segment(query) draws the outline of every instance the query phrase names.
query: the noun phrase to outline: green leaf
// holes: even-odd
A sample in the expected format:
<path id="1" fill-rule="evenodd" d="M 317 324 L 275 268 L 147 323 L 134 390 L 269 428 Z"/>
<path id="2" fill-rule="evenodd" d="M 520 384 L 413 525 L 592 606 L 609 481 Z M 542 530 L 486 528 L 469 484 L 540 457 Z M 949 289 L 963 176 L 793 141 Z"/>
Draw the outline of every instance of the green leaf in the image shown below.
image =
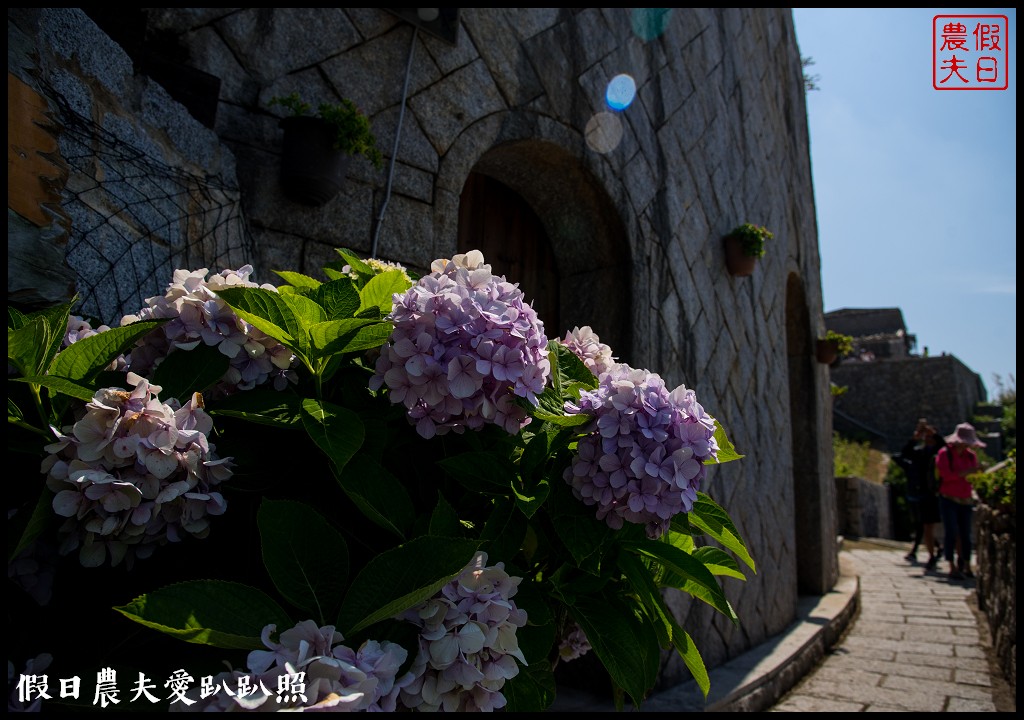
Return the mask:
<path id="1" fill-rule="evenodd" d="M 645 608 L 662 647 L 667 647 L 671 644 L 674 630 L 676 624 L 673 616 L 664 603 L 658 587 L 654 582 L 646 565 L 635 556 L 627 553 L 620 553 L 617 559 L 619 568 L 622 572 L 631 586 L 636 597 Z"/>
<path id="2" fill-rule="evenodd" d="M 43 362 L 46 348 L 50 338 L 50 331 L 48 323 L 45 318 L 37 318 L 17 329 L 8 328 L 8 360 L 22 376 L 36 376 L 42 374 L 45 368 Z"/>
<path id="3" fill-rule="evenodd" d="M 346 248 L 335 248 L 336 252 L 343 258 L 353 271 L 362 276 L 370 277 L 375 274 L 375 270 L 352 251 Z"/>
<path id="4" fill-rule="evenodd" d="M 528 518 L 532 518 L 541 507 L 550 494 L 550 485 L 546 479 L 540 479 L 534 483 L 528 488 L 522 487 L 518 481 L 513 483 L 512 487 L 517 506 L 522 513 Z"/>
<path id="5" fill-rule="evenodd" d="M 550 356 L 553 352 L 557 358 L 557 369 L 564 399 L 569 399 L 567 390 L 568 386 L 576 382 L 589 389 L 597 388 L 599 382 L 596 377 L 579 357 L 566 346 L 557 340 L 551 340 L 548 346 Z"/>
<path id="6" fill-rule="evenodd" d="M 52 375 L 21 378 L 11 378 L 11 380 L 33 384 L 48 388 L 51 392 L 66 395 L 87 402 L 91 401 L 96 391 L 91 388 L 61 377 Z"/>
<path id="7" fill-rule="evenodd" d="M 261 424 L 282 428 L 299 428 L 302 422 L 302 398 L 291 393 L 258 388 L 252 390 L 217 399 L 215 403 L 209 403 L 205 409 L 212 415 L 220 415 L 234 417 Z"/>
<path id="8" fill-rule="evenodd" d="M 484 451 L 470 451 L 439 460 L 437 464 L 467 488 L 479 493 L 508 495 L 518 479 L 514 467 L 509 460 L 495 453 Z"/>
<path id="9" fill-rule="evenodd" d="M 389 339 L 393 330 L 393 325 L 389 322 L 383 322 L 379 321 L 359 329 L 346 345 L 337 352 L 357 352 L 379 347 Z"/>
<path id="10" fill-rule="evenodd" d="M 733 552 L 749 567 L 756 573 L 756 567 L 744 543 L 726 511 L 703 492 L 698 492 L 698 498 L 688 516 L 690 524 L 717 541 L 727 549 Z"/>
<path id="11" fill-rule="evenodd" d="M 8 314 L 8 329 L 16 330 L 22 327 L 29 322 L 29 317 L 12 306 L 8 306 L 7 310 Z"/>
<path id="12" fill-rule="evenodd" d="M 354 579 L 345 598 L 337 624 L 346 637 L 377 622 L 394 616 L 430 598 L 444 585 L 462 572 L 472 559 L 477 547 L 476 541 L 459 538 L 422 536 L 374 557 Z"/>
<path id="13" fill-rule="evenodd" d="M 273 271 L 279 276 L 292 286 L 304 291 L 310 291 L 315 290 L 321 286 L 321 282 L 313 278 L 298 272 L 288 271 Z"/>
<path id="14" fill-rule="evenodd" d="M 415 510 L 411 497 L 401 482 L 376 461 L 369 457 L 364 453 L 357 453 L 348 464 L 338 478 L 339 484 L 348 497 L 352 500 L 368 519 L 404 540 L 415 520 Z"/>
<path id="15" fill-rule="evenodd" d="M 340 279 L 333 280 L 320 286 L 315 292 L 308 296 L 323 307 L 328 321 L 353 317 L 360 306 L 360 296 L 351 279 L 343 275 Z"/>
<path id="16" fill-rule="evenodd" d="M 672 572 L 686 579 L 686 584 L 679 588 L 710 605 L 737 624 L 738 618 L 725 596 L 724 592 L 711 572 L 698 560 L 678 548 L 663 542 L 646 540 L 621 543 L 624 549 L 656 561 Z"/>
<path id="17" fill-rule="evenodd" d="M 133 347 L 138 340 L 167 322 L 167 319 L 139 321 L 87 337 L 76 342 L 57 354 L 48 370 L 48 374 L 64 377 L 74 381 L 89 381 L 101 372 L 119 355 Z"/>
<path id="18" fill-rule="evenodd" d="M 573 497 L 567 486 L 552 494 L 548 504 L 548 508 L 556 533 L 570 553 L 578 566 L 583 567 L 585 560 L 597 552 L 600 548 L 612 535 L 611 529 L 602 521 L 597 520 L 595 516 L 596 510 L 585 505 Z"/>
<path id="19" fill-rule="evenodd" d="M 700 654 L 690 635 L 681 628 L 673 634 L 672 642 L 676 650 L 683 660 L 706 699 L 710 689 L 710 681 L 706 667 Z"/>
<path id="20" fill-rule="evenodd" d="M 67 329 L 71 308 L 78 298 L 77 294 L 71 301 L 49 308 L 32 313 L 29 318 L 41 317 L 45 319 L 48 330 L 48 341 L 43 353 L 37 372 L 41 375 L 45 369 L 49 367 L 61 347 Z"/>
<path id="21" fill-rule="evenodd" d="M 20 532 L 17 543 L 9 542 L 8 547 L 14 546 L 8 557 L 9 563 L 15 559 L 23 550 L 30 546 L 39 535 L 43 533 L 54 518 L 55 514 L 52 508 L 53 492 L 44 486 L 31 513 L 22 527 L 20 527 L 20 512 L 8 520 L 8 530 L 13 530 L 17 525 Z"/>
<path id="22" fill-rule="evenodd" d="M 522 513 L 517 511 L 512 501 L 505 497 L 496 497 L 491 511 L 486 520 L 479 537 L 483 543 L 480 549 L 488 553 L 489 558 L 512 558 L 520 549 L 524 543 L 528 528 L 528 523 L 526 518 Z"/>
<path id="23" fill-rule="evenodd" d="M 257 523 L 260 531 L 263 560 L 270 578 L 281 595 L 291 603 L 319 620 L 318 625 L 326 625 L 332 621 L 340 607 L 349 568 L 348 549 L 342 535 L 311 507 L 296 501 L 263 499 L 257 515 Z"/>
<path id="24" fill-rule="evenodd" d="M 188 403 L 195 392 L 203 393 L 223 378 L 230 365 L 230 359 L 213 346 L 209 346 L 202 343 L 191 350 L 178 349 L 168 354 L 154 370 L 150 382 L 161 387 L 159 398 L 165 403 L 171 398 L 175 398 L 183 405 Z"/>
<path id="25" fill-rule="evenodd" d="M 543 712 L 552 705 L 556 696 L 556 683 L 553 671 L 549 662 L 544 660 L 531 662 L 529 666 L 522 668 L 516 676 L 506 681 L 502 688 L 502 692 L 507 702 L 504 712 L 520 713 L 525 712 Z"/>
<path id="26" fill-rule="evenodd" d="M 462 534 L 463 528 L 454 507 L 438 491 L 438 500 L 431 514 L 429 523 L 428 534 L 436 536 L 444 536 L 457 537 Z"/>
<path id="27" fill-rule="evenodd" d="M 746 576 L 740 571 L 739 566 L 735 559 L 723 550 L 709 546 L 697 548 L 692 553 L 693 557 L 705 565 L 712 574 L 718 576 L 727 576 L 746 581 Z"/>
<path id="28" fill-rule="evenodd" d="M 383 316 L 391 312 L 393 304 L 393 294 L 399 294 L 408 290 L 411 284 L 402 271 L 397 269 L 384 272 L 372 277 L 360 291 L 361 302 L 359 311 L 370 308 L 379 308 Z"/>
<path id="29" fill-rule="evenodd" d="M 594 417 L 586 413 L 570 414 L 571 415 L 553 413 L 542 407 L 538 407 L 529 414 L 539 422 L 546 422 L 563 427 L 574 427 L 583 425 L 592 421 Z"/>
<path id="30" fill-rule="evenodd" d="M 716 418 L 714 437 L 718 446 L 718 451 L 715 458 L 706 462 L 709 463 L 715 463 L 719 464 L 740 459 L 746 456 L 737 453 L 733 444 L 727 437 L 725 432 Z"/>
<path id="31" fill-rule="evenodd" d="M 314 442 L 334 463 L 336 471 L 340 473 L 346 464 L 362 445 L 364 438 L 364 430 L 363 425 L 357 414 L 340 406 L 307 398 L 302 400 L 302 412 L 301 417 L 303 425 Z"/>
<path id="32" fill-rule="evenodd" d="M 625 690 L 631 697 L 635 705 L 639 706 L 649 690 L 655 685 L 660 665 L 660 654 L 656 635 L 650 624 L 637 616 L 633 610 L 614 597 L 578 597 L 576 603 L 567 608 L 571 616 L 581 627 L 597 656 L 608 671 L 614 683 Z"/>
<path id="33" fill-rule="evenodd" d="M 350 318 L 320 323 L 312 327 L 313 341 L 316 351 L 316 358 L 333 354 L 358 352 L 381 346 L 388 340 L 393 329 L 391 323 L 371 318 Z"/>
<path id="34" fill-rule="evenodd" d="M 274 623 L 280 629 L 290 628 L 294 624 L 285 611 L 270 597 L 258 589 L 239 583 L 216 580 L 195 580 L 170 585 L 136 598 L 126 605 L 112 608 L 135 622 L 188 642 L 228 649 L 264 649 L 260 636 L 265 625 Z"/>
<path id="35" fill-rule="evenodd" d="M 271 337 L 297 352 L 306 347 L 305 327 L 295 316 L 294 312 L 280 293 L 261 288 L 236 287 L 219 290 L 217 296 L 228 304 L 237 315 Z"/>

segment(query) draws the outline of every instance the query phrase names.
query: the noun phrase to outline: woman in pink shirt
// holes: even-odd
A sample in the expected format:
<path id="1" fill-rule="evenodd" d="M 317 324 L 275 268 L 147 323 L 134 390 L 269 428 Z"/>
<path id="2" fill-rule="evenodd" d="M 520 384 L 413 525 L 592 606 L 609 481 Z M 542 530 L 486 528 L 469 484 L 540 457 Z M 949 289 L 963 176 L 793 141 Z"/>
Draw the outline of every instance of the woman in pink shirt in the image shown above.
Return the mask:
<path id="1" fill-rule="evenodd" d="M 970 566 L 971 540 L 971 522 L 973 509 L 972 486 L 966 477 L 979 470 L 979 462 L 976 453 L 970 448 L 985 447 L 985 443 L 979 440 L 972 425 L 966 422 L 958 425 L 954 433 L 945 438 L 947 446 L 939 450 L 935 464 L 940 481 L 939 493 L 941 514 L 945 532 L 944 555 L 950 566 L 949 575 L 951 581 L 973 576 Z M 954 555 L 959 542 L 959 562 L 954 564 Z"/>

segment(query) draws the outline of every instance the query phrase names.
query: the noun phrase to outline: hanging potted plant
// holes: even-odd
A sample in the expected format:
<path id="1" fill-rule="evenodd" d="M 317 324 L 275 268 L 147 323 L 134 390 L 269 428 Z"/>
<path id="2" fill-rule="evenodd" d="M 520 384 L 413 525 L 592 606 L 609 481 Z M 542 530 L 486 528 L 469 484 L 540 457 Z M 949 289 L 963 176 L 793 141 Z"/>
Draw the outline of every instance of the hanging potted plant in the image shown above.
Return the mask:
<path id="1" fill-rule="evenodd" d="M 322 205 L 336 195 L 342 188 L 352 156 L 363 155 L 376 167 L 381 167 L 382 159 L 368 119 L 351 100 L 343 99 L 338 103 L 320 103 L 316 115 L 310 114 L 311 106 L 300 99 L 296 92 L 288 96 L 271 98 L 270 105 L 279 105 L 292 113 L 280 120 L 280 126 L 284 132 L 282 149 L 281 180 L 285 195 L 296 202 L 314 206 Z"/>
<path id="2" fill-rule="evenodd" d="M 842 334 L 829 329 L 825 336 L 817 339 L 816 348 L 816 357 L 819 362 L 830 365 L 843 356 L 847 355 L 852 352 L 853 340 L 851 336 Z"/>
<path id="3" fill-rule="evenodd" d="M 775 237 L 767 228 L 749 223 L 744 223 L 734 229 L 724 238 L 727 268 L 732 276 L 752 276 L 757 260 L 766 253 L 765 242 Z"/>

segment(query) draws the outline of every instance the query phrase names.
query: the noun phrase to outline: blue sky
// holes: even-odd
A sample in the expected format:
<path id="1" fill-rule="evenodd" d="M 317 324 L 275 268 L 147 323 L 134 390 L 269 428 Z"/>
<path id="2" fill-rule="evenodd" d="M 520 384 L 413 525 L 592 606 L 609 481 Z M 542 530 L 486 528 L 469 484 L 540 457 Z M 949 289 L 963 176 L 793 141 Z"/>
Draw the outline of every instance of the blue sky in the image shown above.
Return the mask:
<path id="1" fill-rule="evenodd" d="M 801 55 L 815 60 L 806 72 L 817 76 L 820 89 L 807 94 L 808 117 L 825 309 L 899 307 L 909 332 L 917 336 L 917 350 L 952 354 L 981 376 L 991 397 L 996 391 L 995 374 L 1006 382 L 1016 374 L 1016 19 L 1015 9 L 795 9 L 793 14 Z M 1008 90 L 1002 91 L 937 91 L 932 86 L 932 20 L 935 15 L 1007 15 L 1009 22 Z"/>

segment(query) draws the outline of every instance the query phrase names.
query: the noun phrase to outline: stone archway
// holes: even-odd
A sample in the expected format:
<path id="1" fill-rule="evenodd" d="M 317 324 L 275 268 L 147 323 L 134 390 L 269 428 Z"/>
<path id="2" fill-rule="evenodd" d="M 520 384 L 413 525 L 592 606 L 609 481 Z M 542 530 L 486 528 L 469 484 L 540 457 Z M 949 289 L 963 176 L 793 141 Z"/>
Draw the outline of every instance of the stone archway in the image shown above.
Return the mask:
<path id="1" fill-rule="evenodd" d="M 832 582 L 825 561 L 824 536 L 831 532 L 828 520 L 834 513 L 834 509 L 822 505 L 833 501 L 833 493 L 823 492 L 823 482 L 831 482 L 831 477 L 821 478 L 820 443 L 829 439 L 819 438 L 817 391 L 813 354 L 810 314 L 802 280 L 795 272 L 787 278 L 786 295 L 786 330 L 793 467 L 794 521 L 796 553 L 796 570 L 798 595 L 822 595 L 830 589 Z"/>
<path id="2" fill-rule="evenodd" d="M 554 143 L 532 140 L 504 142 L 481 155 L 467 177 L 460 200 L 459 229 L 460 253 L 474 244 L 486 246 L 492 241 L 479 238 L 473 231 L 494 226 L 488 211 L 509 213 L 511 224 L 500 230 L 501 238 L 492 242 L 505 244 L 500 253 L 506 265 L 519 265 L 527 284 L 523 290 L 547 304 L 546 330 L 549 338 L 561 337 L 574 326 L 589 325 L 623 362 L 630 360 L 632 336 L 632 303 L 630 253 L 624 226 L 607 194 L 587 169 L 570 153 Z M 494 272 L 505 272 L 499 265 Z"/>

